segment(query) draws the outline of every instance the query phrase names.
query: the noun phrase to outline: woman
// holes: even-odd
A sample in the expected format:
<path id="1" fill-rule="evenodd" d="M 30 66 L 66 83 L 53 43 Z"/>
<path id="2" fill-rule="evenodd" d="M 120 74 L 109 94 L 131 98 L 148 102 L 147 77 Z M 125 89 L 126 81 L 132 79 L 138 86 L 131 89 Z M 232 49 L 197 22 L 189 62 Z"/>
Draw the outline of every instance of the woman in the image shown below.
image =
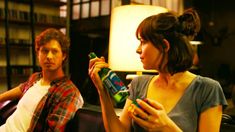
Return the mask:
<path id="1" fill-rule="evenodd" d="M 137 29 L 136 34 L 137 38 L 140 40 L 140 44 L 137 50 L 144 68 L 148 70 L 153 69 L 157 70 L 159 74 L 157 75 L 147 75 L 138 77 L 132 80 L 129 90 L 130 90 L 130 95 L 126 102 L 123 110 L 119 118 L 116 115 L 112 105 L 111 100 L 106 90 L 103 86 L 98 74 L 101 68 L 108 66 L 103 57 L 90 60 L 89 69 L 89 74 L 98 91 L 100 99 L 104 124 L 107 131 L 162 131 L 178 132 L 182 131 L 189 132 L 196 132 L 194 131 L 206 132 L 210 131 L 219 132 L 222 113 L 222 106 L 227 104 L 221 86 L 217 81 L 198 75 L 196 75 L 188 71 L 193 63 L 193 51 L 189 41 L 193 39 L 200 29 L 200 20 L 196 11 L 192 9 L 187 9 L 182 15 L 178 17 L 171 12 L 163 13 L 151 16 L 142 21 Z"/>

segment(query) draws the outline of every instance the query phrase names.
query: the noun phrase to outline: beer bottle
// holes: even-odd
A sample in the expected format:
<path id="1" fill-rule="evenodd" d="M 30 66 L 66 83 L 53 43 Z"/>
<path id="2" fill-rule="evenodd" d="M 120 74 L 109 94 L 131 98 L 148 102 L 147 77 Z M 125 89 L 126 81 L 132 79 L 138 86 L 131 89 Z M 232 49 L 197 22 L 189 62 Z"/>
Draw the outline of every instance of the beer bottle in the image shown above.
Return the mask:
<path id="1" fill-rule="evenodd" d="M 102 81 L 104 86 L 108 91 L 110 95 L 115 101 L 116 103 L 120 103 L 124 101 L 129 96 L 129 92 L 127 88 L 121 80 L 117 75 L 115 72 L 114 72 L 109 68 L 103 68 L 98 72 L 100 73 L 98 73 Z M 89 58 L 92 59 L 97 57 L 95 53 L 93 52 L 92 51 L 89 55 Z"/>

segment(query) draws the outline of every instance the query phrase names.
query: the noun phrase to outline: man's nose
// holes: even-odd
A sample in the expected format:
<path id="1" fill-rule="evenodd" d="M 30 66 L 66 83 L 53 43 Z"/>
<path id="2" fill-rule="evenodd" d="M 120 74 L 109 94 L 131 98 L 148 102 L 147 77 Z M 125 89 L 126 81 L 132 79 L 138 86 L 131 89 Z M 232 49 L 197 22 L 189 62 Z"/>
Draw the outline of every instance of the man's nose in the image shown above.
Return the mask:
<path id="1" fill-rule="evenodd" d="M 47 58 L 52 58 L 53 56 L 52 52 L 50 50 L 47 55 Z"/>

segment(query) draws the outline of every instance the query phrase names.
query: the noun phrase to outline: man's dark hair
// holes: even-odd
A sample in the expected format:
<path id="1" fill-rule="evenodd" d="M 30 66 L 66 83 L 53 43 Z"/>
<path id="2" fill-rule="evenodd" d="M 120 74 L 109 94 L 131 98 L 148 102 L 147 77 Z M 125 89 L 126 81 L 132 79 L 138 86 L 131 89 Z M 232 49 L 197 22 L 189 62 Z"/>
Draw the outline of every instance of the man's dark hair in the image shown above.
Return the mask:
<path id="1" fill-rule="evenodd" d="M 64 34 L 59 30 L 53 28 L 49 28 L 47 29 L 38 35 L 35 40 L 35 51 L 38 53 L 39 50 L 41 46 L 42 46 L 52 40 L 56 40 L 60 44 L 63 54 L 66 54 L 66 59 L 64 60 L 66 60 L 69 54 L 70 41 L 69 40 L 65 34 Z"/>

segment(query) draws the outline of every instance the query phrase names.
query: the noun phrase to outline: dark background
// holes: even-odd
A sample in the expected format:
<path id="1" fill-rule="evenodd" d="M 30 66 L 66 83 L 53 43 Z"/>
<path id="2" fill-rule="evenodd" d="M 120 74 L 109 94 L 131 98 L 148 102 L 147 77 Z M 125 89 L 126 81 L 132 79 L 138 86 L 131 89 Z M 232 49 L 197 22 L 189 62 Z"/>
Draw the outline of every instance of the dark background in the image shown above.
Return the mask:
<path id="1" fill-rule="evenodd" d="M 235 71 L 235 63 L 234 59 L 235 55 L 235 11 L 234 7 L 235 1 L 231 0 L 185 0 L 184 5 L 186 9 L 192 7 L 197 10 L 201 18 L 202 25 L 201 30 L 196 39 L 203 41 L 203 44 L 198 46 L 199 64 L 198 68 L 197 73 L 203 76 L 207 76 L 215 79 L 219 81 L 223 88 L 227 98 L 229 99 L 231 91 L 231 87 L 234 83 L 235 77 L 234 75 Z M 75 20 L 71 21 L 71 39 L 70 64 L 70 68 L 71 78 L 79 88 L 86 102 L 93 104 L 99 104 L 99 101 L 96 90 L 93 85 L 88 76 L 88 53 L 92 51 L 96 52 L 97 56 L 105 56 L 107 59 L 108 53 L 108 44 L 109 26 L 110 16 L 104 16 L 97 18 L 92 18 L 85 20 L 79 21 Z M 125 80 L 125 75 L 128 73 L 117 73 L 124 81 L 127 85 L 129 82 Z"/>

